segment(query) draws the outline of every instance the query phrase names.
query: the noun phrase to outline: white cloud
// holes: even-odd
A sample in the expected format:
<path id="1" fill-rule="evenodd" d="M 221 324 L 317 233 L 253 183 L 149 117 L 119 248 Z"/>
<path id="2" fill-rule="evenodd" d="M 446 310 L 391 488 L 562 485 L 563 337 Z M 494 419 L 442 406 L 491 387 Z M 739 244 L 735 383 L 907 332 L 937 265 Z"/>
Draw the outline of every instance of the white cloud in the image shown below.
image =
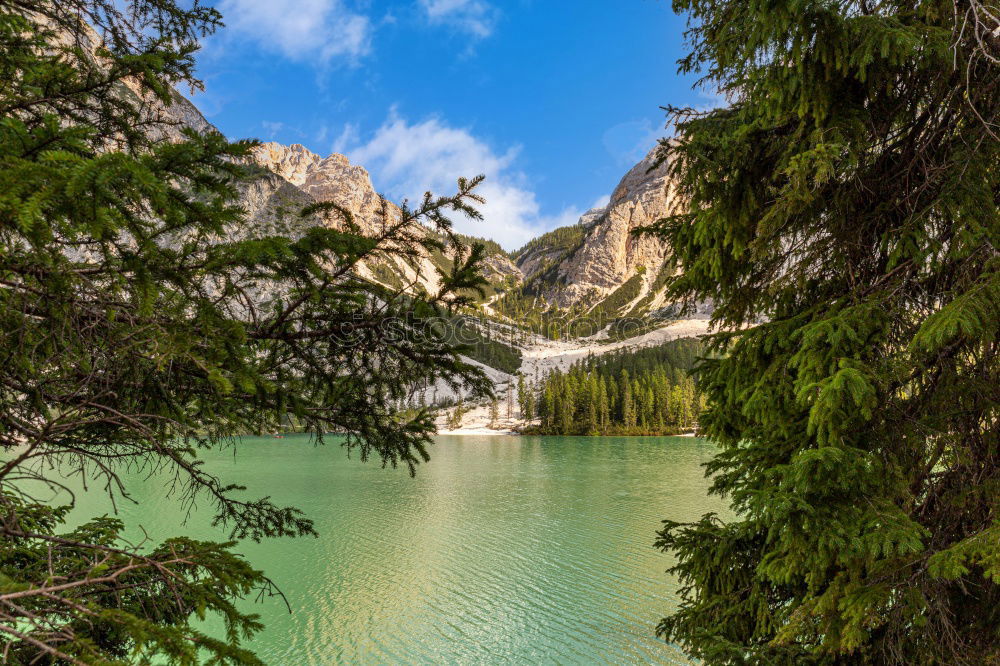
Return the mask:
<path id="1" fill-rule="evenodd" d="M 615 158 L 619 166 L 631 167 L 643 159 L 656 144 L 658 139 L 666 135 L 667 131 L 662 124 L 652 122 L 648 119 L 636 120 L 620 123 L 608 129 L 604 134 L 602 138 L 604 146 L 610 155 Z"/>
<path id="2" fill-rule="evenodd" d="M 261 124 L 267 134 L 268 138 L 272 139 L 285 128 L 285 123 L 278 121 L 265 121 L 267 120 L 261 122 Z"/>
<path id="3" fill-rule="evenodd" d="M 709 111 L 718 108 L 724 107 L 729 105 L 730 101 L 719 88 L 703 89 L 698 90 L 698 96 L 704 100 L 702 104 L 696 105 L 696 109 L 700 111 Z"/>
<path id="4" fill-rule="evenodd" d="M 591 204 L 591 209 L 605 208 L 610 202 L 610 195 L 605 194 L 594 201 L 592 205 Z"/>
<path id="5" fill-rule="evenodd" d="M 465 129 L 450 127 L 435 117 L 412 125 L 393 111 L 386 122 L 365 143 L 357 144 L 346 151 L 353 163 L 364 165 L 372 173 L 374 185 L 393 199 L 408 198 L 416 203 L 426 191 L 442 194 L 453 193 L 458 177 L 485 174 L 486 180 L 477 191 L 488 201 L 480 209 L 485 219 L 481 222 L 461 218 L 455 220 L 457 231 L 494 239 L 506 248 L 515 249 L 540 233 L 555 227 L 576 223 L 582 211 L 570 206 L 556 215 L 545 215 L 524 174 L 514 166 L 519 150 L 516 146 L 499 153 Z M 344 134 L 351 137 L 354 129 L 348 129 Z"/>
<path id="6" fill-rule="evenodd" d="M 332 152 L 342 154 L 346 153 L 349 147 L 356 144 L 359 138 L 358 127 L 355 123 L 347 123 L 339 135 L 334 141 L 331 148 Z"/>
<path id="7" fill-rule="evenodd" d="M 259 42 L 263 48 L 297 60 L 312 60 L 325 63 L 336 57 L 354 58 L 369 53 L 371 49 L 371 24 L 366 16 L 352 12 L 339 0 L 222 0 L 219 6 L 229 29 Z"/>
<path id="8" fill-rule="evenodd" d="M 487 37 L 492 33 L 499 16 L 499 10 L 484 0 L 418 0 L 430 23 L 439 23 L 453 26 L 480 38 Z"/>

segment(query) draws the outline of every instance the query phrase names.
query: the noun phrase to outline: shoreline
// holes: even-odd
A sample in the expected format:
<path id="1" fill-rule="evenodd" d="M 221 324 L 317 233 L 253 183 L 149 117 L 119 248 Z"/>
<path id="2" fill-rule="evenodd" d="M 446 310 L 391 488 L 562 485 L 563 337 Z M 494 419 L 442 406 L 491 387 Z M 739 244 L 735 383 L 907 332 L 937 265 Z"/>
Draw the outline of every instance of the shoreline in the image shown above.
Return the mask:
<path id="1" fill-rule="evenodd" d="M 461 428 L 454 430 L 442 430 L 437 432 L 435 436 L 525 436 L 518 432 L 513 430 L 500 430 L 485 428 Z"/>
<path id="2" fill-rule="evenodd" d="M 596 337 L 570 340 L 551 340 L 535 334 L 531 335 L 529 343 L 522 348 L 522 361 L 519 371 L 528 379 L 541 377 L 554 370 L 566 371 L 570 366 L 591 356 L 599 356 L 625 349 L 639 349 L 682 338 L 697 337 L 707 333 L 709 321 L 705 319 L 677 320 L 636 337 L 624 340 L 610 340 Z M 502 409 L 507 403 L 507 414 L 496 419 L 491 419 L 489 402 L 471 403 L 463 410 L 458 428 L 447 429 L 455 403 L 440 409 L 435 419 L 439 435 L 458 436 L 505 436 L 528 435 L 520 430 L 531 423 L 513 414 L 513 400 L 506 394 L 514 389 L 516 375 L 506 373 L 471 359 L 463 358 L 467 362 L 480 367 L 494 384 L 498 408 Z M 435 402 L 439 394 L 444 397 L 461 398 L 460 394 L 454 394 L 446 387 L 435 387 Z M 694 436 L 693 434 L 683 433 L 679 435 L 606 435 L 611 436 Z"/>
<path id="3" fill-rule="evenodd" d="M 608 438 L 623 437 L 677 437 L 696 438 L 700 436 L 695 433 L 691 432 L 676 434 L 653 434 L 635 435 L 621 434 L 599 435 L 548 435 L 524 433 L 510 429 L 492 429 L 483 427 L 477 428 L 461 428 L 453 430 L 439 430 L 434 436 L 508 436 L 531 437 L 558 437 L 562 436 L 569 437 Z"/>

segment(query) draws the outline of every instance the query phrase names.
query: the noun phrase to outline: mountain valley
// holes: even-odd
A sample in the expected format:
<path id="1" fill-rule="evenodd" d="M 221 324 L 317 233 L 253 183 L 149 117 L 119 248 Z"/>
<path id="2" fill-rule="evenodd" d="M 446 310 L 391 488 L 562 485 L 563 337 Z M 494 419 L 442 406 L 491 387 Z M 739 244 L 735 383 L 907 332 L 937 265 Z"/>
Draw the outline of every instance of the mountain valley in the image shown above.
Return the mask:
<path id="1" fill-rule="evenodd" d="M 554 368 L 564 369 L 582 359 L 624 349 L 637 349 L 707 332 L 710 306 L 699 307 L 694 314 L 681 319 L 664 293 L 670 273 L 670 248 L 658 238 L 633 233 L 671 213 L 677 201 L 666 163 L 656 164 L 656 146 L 624 176 L 610 194 L 607 206 L 589 210 L 574 224 L 544 233 L 510 253 L 488 238 L 457 235 L 464 243 L 481 243 L 485 247 L 484 273 L 489 283 L 477 309 L 463 313 L 463 321 L 476 332 L 470 360 L 483 365 L 502 405 L 514 403 L 511 393 L 518 374 L 536 380 Z M 400 214 L 398 206 L 379 195 L 367 170 L 337 152 L 323 158 L 300 144 L 262 143 L 253 151 L 257 174 L 241 187 L 240 202 L 247 212 L 248 226 L 226 232 L 238 235 L 264 234 L 271 230 L 292 233 L 313 224 L 341 224 L 335 220 L 299 215 L 299 210 L 318 202 L 332 202 L 347 212 L 362 234 L 374 236 Z M 424 290 L 431 294 L 439 288 L 438 271 L 449 271 L 452 261 L 443 253 L 432 251 L 407 260 L 371 260 L 362 265 L 361 276 L 396 290 Z M 441 431 L 509 432 L 530 422 L 515 415 L 517 410 L 500 410 L 510 417 L 490 419 L 489 404 L 481 403 L 442 413 L 438 420 Z M 179 126 L 206 132 L 213 127 L 188 100 L 177 94 L 173 104 L 159 111 Z M 442 385 L 431 388 L 432 403 L 451 406 L 462 399 L 461 393 Z"/>

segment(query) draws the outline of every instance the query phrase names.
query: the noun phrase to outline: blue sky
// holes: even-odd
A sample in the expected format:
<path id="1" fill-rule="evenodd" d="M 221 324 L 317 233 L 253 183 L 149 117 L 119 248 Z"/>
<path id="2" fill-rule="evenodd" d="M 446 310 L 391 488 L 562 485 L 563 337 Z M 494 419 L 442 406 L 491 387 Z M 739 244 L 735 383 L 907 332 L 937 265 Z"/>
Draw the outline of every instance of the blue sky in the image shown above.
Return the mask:
<path id="1" fill-rule="evenodd" d="M 705 106 L 714 102 L 677 73 L 676 61 L 683 53 L 684 18 L 674 15 L 664 0 L 577 1 L 529 0 L 217 0 L 228 27 L 206 41 L 198 63 L 207 90 L 192 97 L 208 118 L 227 135 L 302 144 L 322 155 L 340 151 L 370 170 L 375 188 L 394 199 L 419 197 L 426 188 L 441 193 L 451 190 L 458 175 L 487 174 L 485 222 L 457 221 L 461 231 L 494 238 L 512 250 L 542 231 L 575 222 L 579 214 L 607 196 L 624 173 L 665 133 L 662 104 Z"/>

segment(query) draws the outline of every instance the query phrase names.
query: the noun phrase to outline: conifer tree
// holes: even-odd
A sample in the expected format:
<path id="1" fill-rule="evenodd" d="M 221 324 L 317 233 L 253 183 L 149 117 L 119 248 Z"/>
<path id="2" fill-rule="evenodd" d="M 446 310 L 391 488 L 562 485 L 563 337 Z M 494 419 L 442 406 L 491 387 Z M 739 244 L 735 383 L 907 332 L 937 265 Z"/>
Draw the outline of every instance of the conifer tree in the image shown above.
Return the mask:
<path id="1" fill-rule="evenodd" d="M 579 419 L 576 418 L 577 404 L 576 397 L 576 393 L 572 376 L 565 376 L 563 379 L 563 390 L 560 403 L 558 407 L 559 413 L 560 434 L 571 434 L 575 433 L 575 426 Z"/>
<path id="2" fill-rule="evenodd" d="M 294 508 L 274 505 L 260 489 L 246 489 L 214 476 L 199 463 L 198 450 L 235 444 L 239 434 L 272 432 L 291 423 L 313 434 L 342 432 L 347 448 L 411 470 L 426 459 L 434 422 L 428 410 L 397 411 L 418 386 L 441 381 L 487 397 L 490 382 L 432 325 L 446 309 L 461 306 L 483 281 L 478 269 L 483 250 L 456 245 L 454 265 L 436 295 L 395 292 L 357 277 L 360 263 L 445 248 L 422 222 L 449 237 L 449 210 L 475 215 L 477 180 L 460 182 L 458 196 L 426 199 L 385 219 L 375 236 L 361 236 L 348 211 L 323 202 L 279 221 L 293 231 L 250 228 L 234 196 L 259 171 L 247 159 L 253 144 L 180 127 L 165 110 L 178 101 L 172 85 L 198 83 L 192 72 L 197 39 L 219 26 L 220 14 L 199 4 L 166 0 L 0 0 L 0 478 L 0 655 L 13 664 L 259 663 L 240 643 L 262 627 L 258 619 L 235 605 L 241 599 L 275 591 L 267 578 L 232 550 L 236 540 L 312 534 L 312 523 Z M 73 474 L 119 499 L 128 492 L 123 470 L 160 469 L 176 480 L 181 511 L 196 501 L 234 541 L 215 544 L 177 536 L 139 548 L 123 540 L 121 520 L 102 516 L 71 530 L 63 524 L 69 509 L 44 503 Z M 207 635 L 197 617 L 220 618 L 223 634 Z"/>
<path id="3" fill-rule="evenodd" d="M 536 411 L 536 400 L 535 391 L 533 386 L 527 386 L 525 394 L 524 407 L 521 416 L 522 419 L 531 420 L 537 416 Z"/>
<path id="4" fill-rule="evenodd" d="M 623 388 L 622 409 L 623 415 L 622 419 L 625 426 L 628 430 L 635 428 L 637 424 L 637 410 L 632 385 L 628 378 L 627 374 L 623 374 Z"/>
<path id="5" fill-rule="evenodd" d="M 684 427 L 685 423 L 685 398 L 681 386 L 675 384 L 669 392 L 668 405 L 667 409 L 669 422 L 676 427 Z"/>
<path id="6" fill-rule="evenodd" d="M 686 209 L 655 226 L 683 271 L 670 286 L 672 296 L 690 302 L 713 299 L 716 359 L 703 363 L 698 381 L 709 402 L 700 427 L 721 449 L 710 466 L 714 492 L 728 498 L 736 512 L 729 520 L 712 514 L 693 524 L 667 522 L 657 544 L 673 553 L 682 587 L 681 607 L 659 626 L 659 634 L 709 664 L 985 664 L 1000 661 L 1000 362 L 1000 137 L 1000 49 L 997 5 L 976 0 L 866 2 L 675 0 L 675 7 L 690 13 L 691 54 L 681 61 L 682 72 L 700 72 L 731 104 L 706 112 L 677 110 L 677 139 L 663 145 Z"/>
<path id="7" fill-rule="evenodd" d="M 539 406 L 539 416 L 541 419 L 543 429 L 548 430 L 554 426 L 555 402 L 555 390 L 550 381 L 545 381 Z"/>
<path id="8" fill-rule="evenodd" d="M 648 430 L 653 428 L 656 416 L 655 411 L 655 397 L 651 386 L 647 385 L 638 392 L 642 395 L 641 425 Z"/>
<path id="9" fill-rule="evenodd" d="M 585 396 L 586 422 L 586 433 L 589 435 L 596 435 L 599 431 L 599 412 L 600 408 L 599 403 L 599 386 L 597 380 L 597 373 L 592 371 L 588 375 L 584 398 Z"/>
<path id="10" fill-rule="evenodd" d="M 609 430 L 610 426 L 610 406 L 606 378 L 600 379 L 599 396 L 599 407 L 598 411 L 599 417 L 599 430 L 602 434 L 606 434 Z"/>
<path id="11" fill-rule="evenodd" d="M 495 428 L 497 424 L 499 417 L 499 405 L 498 401 L 495 397 L 490 401 L 490 405 L 489 418 L 490 418 L 489 425 L 491 428 Z"/>
<path id="12" fill-rule="evenodd" d="M 519 412 L 521 418 L 530 418 L 530 411 L 527 404 L 528 398 L 530 393 L 526 386 L 524 375 L 520 373 L 518 374 L 517 391 L 517 396 Z"/>
<path id="13" fill-rule="evenodd" d="M 447 427 L 451 430 L 456 430 L 462 427 L 463 417 L 466 411 L 463 397 L 459 396 L 454 408 L 447 420 Z"/>

